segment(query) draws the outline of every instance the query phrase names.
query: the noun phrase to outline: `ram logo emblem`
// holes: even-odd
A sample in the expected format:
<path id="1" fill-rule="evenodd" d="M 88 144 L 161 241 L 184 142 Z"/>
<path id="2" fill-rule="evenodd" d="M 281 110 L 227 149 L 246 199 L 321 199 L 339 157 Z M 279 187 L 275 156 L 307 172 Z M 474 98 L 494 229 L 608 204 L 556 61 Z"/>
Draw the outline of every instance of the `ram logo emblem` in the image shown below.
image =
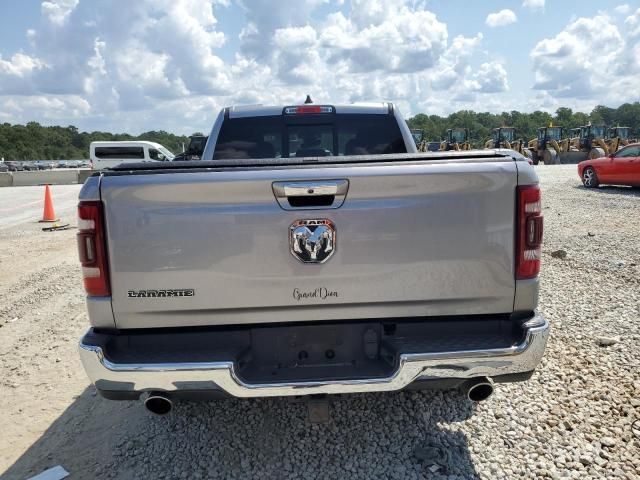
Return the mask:
<path id="1" fill-rule="evenodd" d="M 334 225 L 330 220 L 324 219 L 308 219 L 306 220 L 297 220 L 290 226 L 289 233 L 290 250 L 293 256 L 305 263 L 323 263 L 329 259 L 335 251 L 336 245 L 336 233 Z"/>

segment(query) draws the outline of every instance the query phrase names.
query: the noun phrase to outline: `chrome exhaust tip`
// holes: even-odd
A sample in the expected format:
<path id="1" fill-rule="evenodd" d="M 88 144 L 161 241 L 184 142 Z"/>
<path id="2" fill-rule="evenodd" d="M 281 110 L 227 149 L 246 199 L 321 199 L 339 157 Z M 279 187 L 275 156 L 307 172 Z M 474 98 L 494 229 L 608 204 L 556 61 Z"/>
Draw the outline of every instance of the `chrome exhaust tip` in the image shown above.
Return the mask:
<path id="1" fill-rule="evenodd" d="M 494 387 L 492 379 L 486 378 L 475 379 L 467 388 L 466 391 L 468 399 L 474 402 L 479 402 L 483 401 L 487 399 L 492 395 L 494 391 Z"/>
<path id="2" fill-rule="evenodd" d="M 173 402 L 167 397 L 161 393 L 157 392 L 151 392 L 148 397 L 144 401 L 144 405 L 147 410 L 152 413 L 160 416 L 165 415 L 170 413 L 173 407 Z"/>

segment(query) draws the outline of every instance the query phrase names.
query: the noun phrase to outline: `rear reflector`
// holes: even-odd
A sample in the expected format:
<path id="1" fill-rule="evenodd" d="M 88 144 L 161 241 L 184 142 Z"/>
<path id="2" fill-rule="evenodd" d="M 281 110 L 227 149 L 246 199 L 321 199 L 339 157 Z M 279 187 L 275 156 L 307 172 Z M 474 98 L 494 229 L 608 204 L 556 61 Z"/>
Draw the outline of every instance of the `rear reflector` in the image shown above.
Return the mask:
<path id="1" fill-rule="evenodd" d="M 81 201 L 78 206 L 78 231 L 77 238 L 79 257 L 82 267 L 82 272 L 85 290 L 89 296 L 110 296 L 110 286 L 109 282 L 102 203 L 98 201 Z"/>
<path id="2" fill-rule="evenodd" d="M 285 107 L 284 112 L 286 115 L 307 114 L 315 114 L 330 113 L 334 113 L 334 110 L 332 106 L 320 106 L 313 105 L 309 106 L 303 106 Z"/>
<path id="3" fill-rule="evenodd" d="M 543 238 L 543 218 L 541 210 L 541 194 L 539 186 L 523 186 L 517 187 L 517 226 L 516 279 L 526 279 L 535 278 L 539 273 L 540 267 L 542 236 Z"/>

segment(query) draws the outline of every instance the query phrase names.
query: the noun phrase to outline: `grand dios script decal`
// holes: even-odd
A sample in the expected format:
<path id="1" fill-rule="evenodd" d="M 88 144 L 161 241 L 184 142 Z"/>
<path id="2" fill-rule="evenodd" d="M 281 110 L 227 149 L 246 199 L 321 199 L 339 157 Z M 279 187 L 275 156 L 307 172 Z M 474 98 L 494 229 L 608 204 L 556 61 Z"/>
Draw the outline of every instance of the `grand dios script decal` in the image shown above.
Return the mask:
<path id="1" fill-rule="evenodd" d="M 318 287 L 313 290 L 304 291 L 294 287 L 293 293 L 293 297 L 296 301 L 300 301 L 308 299 L 317 299 L 324 300 L 328 298 L 338 298 L 339 296 L 338 292 L 330 290 L 325 287 Z"/>

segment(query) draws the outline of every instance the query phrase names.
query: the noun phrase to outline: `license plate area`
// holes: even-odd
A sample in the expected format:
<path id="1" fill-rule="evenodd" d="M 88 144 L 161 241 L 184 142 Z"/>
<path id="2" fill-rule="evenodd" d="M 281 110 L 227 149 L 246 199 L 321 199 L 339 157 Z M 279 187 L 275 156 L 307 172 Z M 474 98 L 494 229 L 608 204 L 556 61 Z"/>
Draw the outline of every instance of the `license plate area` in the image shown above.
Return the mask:
<path id="1" fill-rule="evenodd" d="M 396 368 L 396 356 L 385 349 L 381 342 L 383 333 L 381 323 L 361 323 L 357 324 L 341 325 L 337 324 L 312 326 L 255 328 L 251 330 L 251 348 L 245 351 L 238 361 L 238 376 L 247 383 L 260 384 L 276 382 L 296 382 L 388 377 Z"/>

